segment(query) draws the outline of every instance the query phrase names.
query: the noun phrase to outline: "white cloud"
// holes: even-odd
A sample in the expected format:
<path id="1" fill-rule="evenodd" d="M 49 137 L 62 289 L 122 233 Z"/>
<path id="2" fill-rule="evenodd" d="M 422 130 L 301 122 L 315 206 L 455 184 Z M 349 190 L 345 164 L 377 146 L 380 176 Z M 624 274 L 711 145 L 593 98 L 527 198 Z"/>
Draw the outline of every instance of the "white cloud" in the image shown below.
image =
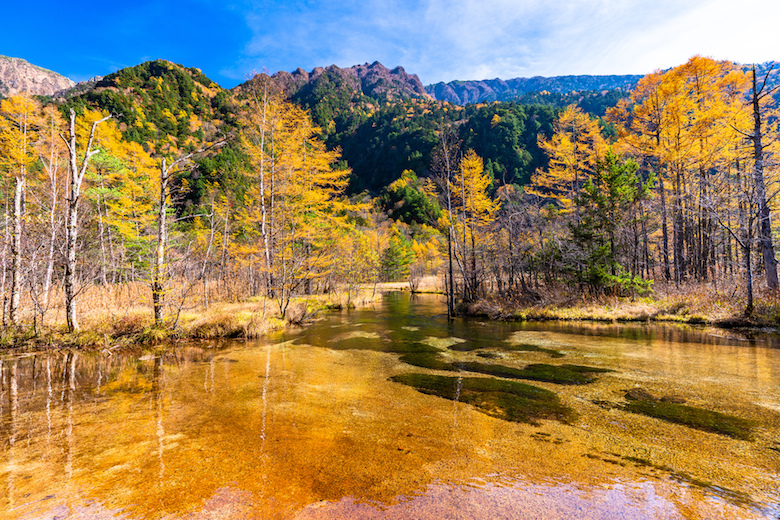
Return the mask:
<path id="1" fill-rule="evenodd" d="M 255 35 L 245 48 L 247 59 L 230 73 L 234 76 L 267 66 L 272 72 L 333 64 L 344 67 L 377 60 L 390 67 L 401 65 L 427 83 L 460 79 L 510 78 L 520 76 L 582 74 L 641 74 L 683 63 L 694 54 L 746 62 L 770 60 L 780 47 L 780 33 L 770 26 L 777 17 L 780 7 L 767 7 L 762 0 L 703 0 L 573 0 L 558 2 L 544 0 L 426 0 L 415 2 L 371 0 L 330 3 L 324 0 L 304 2 L 294 5 L 256 5 L 246 18 Z"/>
<path id="2" fill-rule="evenodd" d="M 761 0 L 743 0 L 736 2 L 729 0 L 715 0 L 702 3 L 695 9 L 678 18 L 657 26 L 635 45 L 643 61 L 656 63 L 655 68 L 664 68 L 676 65 L 696 54 L 745 63 L 762 62 L 779 58 L 780 44 L 780 34 L 775 27 L 780 11 L 780 6 L 769 4 Z"/>

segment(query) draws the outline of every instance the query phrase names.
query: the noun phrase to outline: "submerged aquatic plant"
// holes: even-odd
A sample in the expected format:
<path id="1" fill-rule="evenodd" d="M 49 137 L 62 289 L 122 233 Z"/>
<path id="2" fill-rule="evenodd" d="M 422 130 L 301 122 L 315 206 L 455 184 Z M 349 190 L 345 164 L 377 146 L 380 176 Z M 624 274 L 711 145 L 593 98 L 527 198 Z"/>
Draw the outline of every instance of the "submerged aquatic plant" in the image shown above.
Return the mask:
<path id="1" fill-rule="evenodd" d="M 752 429 L 755 423 L 749 420 L 718 412 L 678 403 L 645 399 L 629 401 L 623 408 L 634 413 L 641 414 L 701 430 L 729 436 L 736 439 L 747 440 L 752 440 Z"/>
<path id="2" fill-rule="evenodd" d="M 576 418 L 575 412 L 561 403 L 558 395 L 551 391 L 522 383 L 489 378 L 463 378 L 422 374 L 403 374 L 392 377 L 391 380 L 410 386 L 421 392 L 472 405 L 488 415 L 510 421 L 537 424 L 537 419 L 553 419 L 568 423 Z"/>
<path id="3" fill-rule="evenodd" d="M 554 349 L 542 347 L 537 345 L 525 343 L 520 344 L 502 345 L 499 349 L 506 351 L 533 352 L 539 352 L 548 354 L 553 358 L 559 358 L 565 355 L 561 352 Z"/>
<path id="4" fill-rule="evenodd" d="M 402 355 L 399 359 L 403 362 L 411 365 L 434 370 L 438 370 L 453 371 L 457 370 L 453 365 L 442 360 L 438 353 L 439 352 L 426 352 L 413 352 Z"/>
<path id="5" fill-rule="evenodd" d="M 559 366 L 544 364 L 531 364 L 522 369 L 518 369 L 494 364 L 485 364 L 474 362 L 461 362 L 454 365 L 467 371 L 492 375 L 505 378 L 534 380 L 562 384 L 586 384 L 595 381 L 594 377 L 587 375 L 587 371 L 598 372 L 598 369 L 573 365 L 563 365 Z"/>

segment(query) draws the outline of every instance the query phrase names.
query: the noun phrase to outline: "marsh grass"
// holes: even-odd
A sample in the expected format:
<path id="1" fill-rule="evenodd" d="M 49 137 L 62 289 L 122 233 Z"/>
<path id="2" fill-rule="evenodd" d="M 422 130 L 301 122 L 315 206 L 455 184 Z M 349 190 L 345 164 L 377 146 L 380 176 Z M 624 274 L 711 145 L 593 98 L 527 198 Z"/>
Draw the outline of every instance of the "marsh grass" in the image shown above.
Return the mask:
<path id="1" fill-rule="evenodd" d="M 538 297 L 531 302 L 524 299 L 506 300 L 489 299 L 460 308 L 468 315 L 486 316 L 495 319 L 526 321 L 577 320 L 613 323 L 618 322 L 662 322 L 751 327 L 780 325 L 780 301 L 775 295 L 760 288 L 756 290 L 754 312 L 748 320 L 743 317 L 746 304 L 742 282 L 696 283 L 691 282 L 679 285 L 656 280 L 652 294 L 640 297 L 584 296 L 576 290 L 558 287 L 538 288 Z"/>

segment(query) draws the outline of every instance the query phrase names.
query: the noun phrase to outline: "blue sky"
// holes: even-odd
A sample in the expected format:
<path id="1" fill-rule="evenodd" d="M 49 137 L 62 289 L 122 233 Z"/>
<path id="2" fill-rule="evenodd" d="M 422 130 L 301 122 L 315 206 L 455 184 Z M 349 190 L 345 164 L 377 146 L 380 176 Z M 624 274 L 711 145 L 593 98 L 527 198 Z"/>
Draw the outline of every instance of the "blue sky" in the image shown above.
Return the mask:
<path id="1" fill-rule="evenodd" d="M 245 81 L 253 72 L 304 69 L 333 64 L 344 67 L 376 60 L 391 68 L 400 65 L 427 84 L 441 81 L 577 74 L 641 74 L 681 64 L 695 54 L 747 63 L 780 60 L 780 31 L 775 26 L 780 18 L 780 4 L 773 0 L 358 0 L 284 2 L 273 0 L 110 1 L 47 0 L 33 2 L 9 1 L 1 11 L 5 21 L 0 37 L 0 54 L 21 58 L 79 81 L 160 57 L 198 69 L 226 88 Z"/>

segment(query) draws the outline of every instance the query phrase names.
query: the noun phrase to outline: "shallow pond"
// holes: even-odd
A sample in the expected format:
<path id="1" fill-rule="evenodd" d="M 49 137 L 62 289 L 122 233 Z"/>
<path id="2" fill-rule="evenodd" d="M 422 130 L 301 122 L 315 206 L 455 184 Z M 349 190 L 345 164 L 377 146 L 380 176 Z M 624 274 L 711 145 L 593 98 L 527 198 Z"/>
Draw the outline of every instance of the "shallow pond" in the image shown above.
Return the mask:
<path id="1" fill-rule="evenodd" d="M 302 519 L 687 518 L 780 518 L 780 352 L 772 335 L 750 339 L 701 329 L 631 325 L 516 324 L 469 320 L 447 321 L 440 297 L 393 294 L 377 307 L 333 314 L 305 328 L 278 334 L 258 342 L 202 343 L 155 355 L 53 353 L 0 358 L 0 490 L 0 518 L 235 518 Z M 639 413 L 634 404 L 677 406 L 683 411 L 737 418 L 744 438 L 706 424 L 699 415 L 681 424 Z"/>

